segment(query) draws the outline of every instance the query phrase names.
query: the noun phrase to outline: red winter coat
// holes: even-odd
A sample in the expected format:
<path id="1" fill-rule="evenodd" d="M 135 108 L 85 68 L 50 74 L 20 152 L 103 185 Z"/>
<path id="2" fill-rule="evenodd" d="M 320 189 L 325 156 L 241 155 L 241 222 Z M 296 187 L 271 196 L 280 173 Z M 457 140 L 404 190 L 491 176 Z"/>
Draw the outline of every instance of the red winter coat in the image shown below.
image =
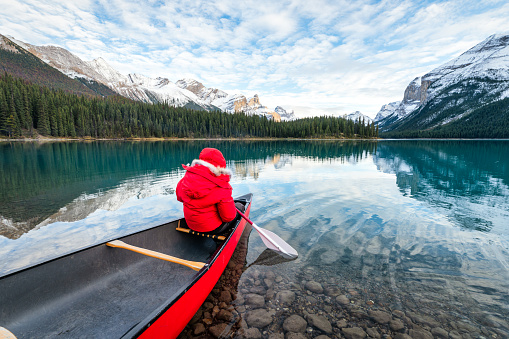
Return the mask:
<path id="1" fill-rule="evenodd" d="M 220 226 L 223 222 L 228 222 L 234 219 L 236 215 L 236 210 L 232 195 L 232 188 L 229 183 L 230 177 L 224 167 L 226 163 L 222 154 L 217 149 L 207 148 L 200 153 L 200 160 L 194 160 L 192 166 L 188 166 L 182 165 L 186 172 L 185 176 L 178 182 L 176 190 L 177 200 L 183 202 L 184 206 L 184 216 L 189 227 L 194 230 L 200 232 L 208 232 L 213 230 Z M 214 170 L 218 175 L 214 174 L 211 170 Z"/>

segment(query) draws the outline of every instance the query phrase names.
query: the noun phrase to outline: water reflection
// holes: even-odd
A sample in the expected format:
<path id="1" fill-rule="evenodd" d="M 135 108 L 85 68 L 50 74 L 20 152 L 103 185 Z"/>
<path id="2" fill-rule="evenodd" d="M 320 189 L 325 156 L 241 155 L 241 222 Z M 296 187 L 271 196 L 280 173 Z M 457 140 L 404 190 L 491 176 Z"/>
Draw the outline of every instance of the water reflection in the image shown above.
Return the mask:
<path id="1" fill-rule="evenodd" d="M 504 229 L 509 219 L 509 192 L 508 188 L 509 180 L 509 145 L 507 141 L 471 141 L 434 141 L 404 142 L 388 141 L 380 143 L 374 161 L 380 171 L 396 174 L 396 183 L 403 194 L 431 204 L 459 226 L 486 232 L 490 231 L 495 227 Z"/>

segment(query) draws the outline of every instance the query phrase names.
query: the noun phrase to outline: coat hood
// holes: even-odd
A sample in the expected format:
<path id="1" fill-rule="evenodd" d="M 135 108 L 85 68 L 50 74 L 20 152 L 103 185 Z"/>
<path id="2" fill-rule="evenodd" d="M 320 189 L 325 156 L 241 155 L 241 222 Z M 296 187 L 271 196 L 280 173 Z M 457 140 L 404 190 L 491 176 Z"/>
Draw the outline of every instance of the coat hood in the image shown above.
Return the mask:
<path id="1" fill-rule="evenodd" d="M 212 148 L 204 148 L 201 152 L 199 156 L 199 160 L 203 160 L 216 167 L 222 168 L 226 168 L 226 163 L 225 159 L 223 155 L 218 149 Z"/>
<path id="2" fill-rule="evenodd" d="M 194 159 L 191 166 L 181 165 L 185 170 L 189 172 L 200 176 L 205 179 L 206 179 L 217 186 L 228 189 L 232 189 L 231 185 L 229 184 L 230 178 L 232 174 L 230 170 L 226 168 L 217 167 L 209 163 L 202 160 L 198 160 Z"/>

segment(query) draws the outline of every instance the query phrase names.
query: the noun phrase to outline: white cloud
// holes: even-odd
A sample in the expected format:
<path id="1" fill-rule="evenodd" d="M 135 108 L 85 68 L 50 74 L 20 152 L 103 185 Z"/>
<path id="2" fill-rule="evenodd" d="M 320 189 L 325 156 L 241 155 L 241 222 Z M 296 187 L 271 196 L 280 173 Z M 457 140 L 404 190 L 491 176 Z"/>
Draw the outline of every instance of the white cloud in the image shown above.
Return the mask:
<path id="1" fill-rule="evenodd" d="M 85 60 L 102 57 L 124 74 L 135 72 L 150 76 L 165 76 L 174 81 L 184 77 L 198 78 L 207 86 L 227 90 L 236 89 L 248 96 L 258 92 L 263 103 L 269 106 L 299 107 L 307 112 L 331 112 L 337 110 L 347 113 L 358 110 L 373 117 L 383 104 L 401 99 L 405 88 L 410 81 L 456 56 L 492 34 L 509 31 L 509 5 L 502 1 L 483 2 L 455 0 L 436 2 L 404 1 L 326 1 L 289 0 L 284 2 L 219 0 L 214 2 L 198 1 L 150 1 L 143 4 L 132 0 L 94 1 L 23 0 L 6 2 L 0 14 L 0 32 L 35 45 L 52 44 L 64 47 Z"/>

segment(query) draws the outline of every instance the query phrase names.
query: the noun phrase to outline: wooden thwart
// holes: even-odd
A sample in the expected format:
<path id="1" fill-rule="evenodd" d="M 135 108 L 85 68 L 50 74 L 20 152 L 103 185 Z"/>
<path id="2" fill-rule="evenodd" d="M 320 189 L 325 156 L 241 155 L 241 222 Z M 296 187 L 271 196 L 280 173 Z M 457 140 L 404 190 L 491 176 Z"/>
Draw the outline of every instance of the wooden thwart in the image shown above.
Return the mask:
<path id="1" fill-rule="evenodd" d="M 158 252 L 127 244 L 122 241 L 118 240 L 114 240 L 105 244 L 110 247 L 121 248 L 129 250 L 145 255 L 159 259 L 172 262 L 186 266 L 196 271 L 198 271 L 206 265 L 205 263 L 185 260 Z"/>

